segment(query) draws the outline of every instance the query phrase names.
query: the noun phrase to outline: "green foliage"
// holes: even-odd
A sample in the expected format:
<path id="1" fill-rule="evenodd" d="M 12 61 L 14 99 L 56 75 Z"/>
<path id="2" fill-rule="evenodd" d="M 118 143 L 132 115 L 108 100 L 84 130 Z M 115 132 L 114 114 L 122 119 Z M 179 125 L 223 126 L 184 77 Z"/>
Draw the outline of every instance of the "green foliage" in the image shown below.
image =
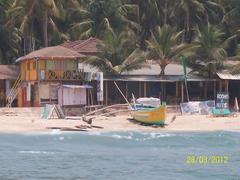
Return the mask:
<path id="1" fill-rule="evenodd" d="M 183 32 L 179 32 L 177 33 L 175 29 L 168 25 L 165 25 L 161 27 L 157 27 L 153 32 L 152 30 L 151 37 L 147 42 L 149 51 L 149 58 L 155 60 L 159 65 L 161 69 L 161 71 L 160 75 L 164 75 L 165 73 L 164 71 L 166 66 L 171 62 L 179 60 L 180 55 L 181 56 L 186 55 L 190 52 L 193 52 L 194 48 L 198 47 L 193 44 L 190 44 L 182 43 L 178 40 L 180 39 Z"/>
<path id="2" fill-rule="evenodd" d="M 195 71 L 199 72 L 201 75 L 209 77 L 214 77 L 216 73 L 216 71 L 220 70 L 224 68 L 224 61 L 225 61 L 227 57 L 227 53 L 225 49 L 227 48 L 229 44 L 235 37 L 235 36 L 231 37 L 227 39 L 224 38 L 224 34 L 218 27 L 210 25 L 199 27 L 197 27 L 196 32 L 196 37 L 194 40 L 200 47 L 197 51 L 191 63 L 191 65 Z"/>
<path id="3" fill-rule="evenodd" d="M 240 0 L 66 0 L 0 0 L 0 59 L 1 63 L 12 63 L 16 58 L 36 49 L 46 46 L 56 45 L 62 43 L 66 40 L 73 40 L 84 39 L 92 36 L 101 39 L 102 43 L 98 46 L 101 51 L 98 57 L 92 57 L 88 59 L 88 63 L 94 64 L 107 73 L 118 74 L 124 71 L 140 68 L 144 62 L 143 58 L 147 52 L 148 57 L 155 60 L 162 67 L 162 74 L 164 74 L 164 69 L 168 64 L 178 60 L 181 55 L 187 56 L 193 69 L 206 76 L 212 77 L 215 72 L 224 68 L 224 61 L 229 55 L 234 56 L 238 55 L 238 46 L 240 39 L 238 36 L 240 31 Z"/>
<path id="4" fill-rule="evenodd" d="M 100 44 L 98 48 L 99 48 L 100 52 L 98 56 L 91 56 L 87 58 L 86 63 L 90 64 L 98 68 L 107 74 L 116 75 L 118 75 L 124 72 L 130 71 L 134 69 L 138 69 L 142 67 L 143 66 L 143 62 L 146 60 L 145 53 L 134 45 L 135 40 L 134 35 L 135 34 L 131 34 L 130 30 L 123 31 L 122 33 L 118 34 L 114 32 L 110 27 L 105 33 L 104 40 Z"/>

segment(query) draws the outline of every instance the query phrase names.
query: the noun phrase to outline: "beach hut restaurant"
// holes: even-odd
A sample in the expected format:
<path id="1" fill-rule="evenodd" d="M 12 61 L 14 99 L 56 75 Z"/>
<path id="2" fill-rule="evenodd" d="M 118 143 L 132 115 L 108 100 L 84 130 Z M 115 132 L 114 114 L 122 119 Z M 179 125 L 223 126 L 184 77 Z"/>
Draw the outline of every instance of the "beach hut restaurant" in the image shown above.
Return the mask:
<path id="1" fill-rule="evenodd" d="M 181 64 L 169 64 L 166 68 L 164 76 L 159 76 L 160 68 L 158 65 L 150 61 L 146 62 L 148 66 L 141 69 L 129 72 L 125 72 L 118 76 L 111 76 L 103 75 L 103 79 L 101 80 L 102 75 L 98 69 L 82 63 L 82 59 L 86 57 L 86 55 L 97 54 L 97 50 L 96 46 L 99 40 L 93 38 L 83 41 L 67 42 L 59 46 L 44 48 L 33 52 L 16 60 L 20 68 L 20 74 L 17 82 L 13 89 L 16 89 L 10 99 L 9 104 L 14 98 L 14 93 L 17 98 L 17 106 L 22 107 L 41 106 L 54 103 L 63 106 L 76 106 L 95 105 L 99 104 L 104 105 L 108 105 L 118 103 L 125 103 L 123 98 L 115 86 L 114 80 L 130 102 L 133 93 L 135 97 L 160 97 L 162 101 L 166 101 L 170 105 L 178 105 L 179 103 L 187 101 L 186 90 L 184 82 L 183 69 Z M 228 85 L 223 79 L 209 79 L 194 75 L 190 73 L 188 76 L 187 88 L 189 92 L 189 101 L 214 100 L 218 91 L 228 91 Z M 187 69 L 188 73 L 191 70 Z"/>

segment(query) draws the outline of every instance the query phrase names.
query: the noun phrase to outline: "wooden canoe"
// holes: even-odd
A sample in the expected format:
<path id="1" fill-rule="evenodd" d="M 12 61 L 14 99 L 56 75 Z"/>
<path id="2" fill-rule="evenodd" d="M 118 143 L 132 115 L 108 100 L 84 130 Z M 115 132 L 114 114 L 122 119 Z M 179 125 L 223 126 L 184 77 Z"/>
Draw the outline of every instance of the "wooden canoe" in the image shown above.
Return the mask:
<path id="1" fill-rule="evenodd" d="M 132 116 L 135 120 L 146 124 L 161 125 L 163 126 L 166 118 L 166 105 L 162 105 L 156 108 L 145 108 L 138 109 L 138 108 L 131 111 L 131 114 Z"/>

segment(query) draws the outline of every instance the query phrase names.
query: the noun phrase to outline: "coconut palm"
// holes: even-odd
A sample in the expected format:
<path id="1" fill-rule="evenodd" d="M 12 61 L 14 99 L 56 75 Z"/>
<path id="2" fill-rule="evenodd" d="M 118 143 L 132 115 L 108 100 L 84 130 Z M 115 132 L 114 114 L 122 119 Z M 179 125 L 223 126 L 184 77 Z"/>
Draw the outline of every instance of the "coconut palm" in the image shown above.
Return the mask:
<path id="1" fill-rule="evenodd" d="M 217 27 L 209 24 L 208 26 L 198 27 L 196 30 L 197 34 L 194 40 L 200 47 L 199 48 L 196 52 L 196 56 L 194 58 L 195 60 L 190 61 L 190 65 L 194 70 L 195 71 L 202 75 L 210 78 L 215 76 L 216 72 L 224 68 L 224 61 L 225 61 L 227 57 L 227 53 L 226 49 L 231 41 L 237 37 L 233 36 L 224 40 L 224 33 Z"/>
<path id="2" fill-rule="evenodd" d="M 213 0 L 179 0 L 176 4 L 175 10 L 176 12 L 176 18 L 177 16 L 176 22 L 178 23 L 178 27 L 183 27 L 181 28 L 185 30 L 185 36 L 183 36 L 186 41 L 187 39 L 187 42 L 191 42 L 191 40 L 193 33 L 193 27 L 197 24 L 206 24 L 210 22 L 210 19 L 212 23 L 220 22 L 221 20 L 221 16 L 219 19 L 219 15 L 220 17 L 222 12 L 222 7 L 218 3 Z"/>
<path id="3" fill-rule="evenodd" d="M 146 45 L 145 40 L 147 40 L 151 35 L 150 31 L 155 28 L 158 23 L 160 19 L 160 14 L 158 4 L 159 6 L 159 2 L 156 0 L 149 0 L 139 1 L 133 0 L 135 1 L 126 1 L 119 9 L 119 13 L 124 21 L 134 30 L 137 35 L 137 43 L 139 44 L 140 48 L 145 50 L 146 49 Z"/>
<path id="4" fill-rule="evenodd" d="M 120 30 L 121 24 L 122 26 L 121 20 L 117 12 L 118 7 L 122 4 L 120 0 L 104 0 L 106 1 L 100 0 L 91 0 L 88 4 L 84 6 L 80 6 L 74 10 L 72 12 L 70 16 L 72 20 L 75 17 L 73 16 L 78 17 L 73 24 L 70 30 L 69 31 L 73 39 L 79 39 L 91 37 L 91 36 L 101 38 L 107 29 L 107 24 L 110 23 L 113 28 L 118 29 Z"/>
<path id="5" fill-rule="evenodd" d="M 100 52 L 98 56 L 92 56 L 87 58 L 86 63 L 90 64 L 96 67 L 102 71 L 107 74 L 115 75 L 119 75 L 123 72 L 130 71 L 136 69 L 138 69 L 142 67 L 145 60 L 145 53 L 136 47 L 134 42 L 134 34 L 132 34 L 130 30 L 123 31 L 122 33 L 118 34 L 117 34 L 111 29 L 109 29 L 105 34 L 103 41 L 100 43 L 98 47 Z"/>
<path id="6" fill-rule="evenodd" d="M 0 40 L 1 38 L 0 45 L 0 64 L 11 64 L 18 55 L 20 47 L 19 48 L 20 40 L 19 33 L 17 29 L 15 28 L 9 27 L 6 25 L 7 21 L 7 9 L 8 9 L 10 5 L 10 1 L 2 0 L 0 0 Z"/>
<path id="7" fill-rule="evenodd" d="M 49 31 L 50 29 L 53 35 L 53 32 L 57 32 L 61 34 L 58 30 L 56 23 L 56 19 L 64 19 L 63 7 L 62 6 L 61 1 L 49 0 L 44 0 L 40 1 L 36 0 L 15 0 L 12 4 L 8 12 L 10 18 L 9 23 L 19 28 L 23 35 L 24 43 L 24 49 L 26 49 L 26 53 L 33 50 L 34 39 L 38 40 L 40 46 L 48 46 L 49 40 Z"/>
<path id="8" fill-rule="evenodd" d="M 160 75 L 164 75 L 165 73 L 165 69 L 168 64 L 179 60 L 180 56 L 184 55 L 186 56 L 190 55 L 197 46 L 192 44 L 188 44 L 182 43 L 178 40 L 181 39 L 182 32 L 176 32 L 175 28 L 172 27 L 168 25 L 165 25 L 161 27 L 158 26 L 155 30 L 151 32 L 151 38 L 147 41 L 149 53 L 149 58 L 152 59 L 158 63 L 161 69 Z"/>

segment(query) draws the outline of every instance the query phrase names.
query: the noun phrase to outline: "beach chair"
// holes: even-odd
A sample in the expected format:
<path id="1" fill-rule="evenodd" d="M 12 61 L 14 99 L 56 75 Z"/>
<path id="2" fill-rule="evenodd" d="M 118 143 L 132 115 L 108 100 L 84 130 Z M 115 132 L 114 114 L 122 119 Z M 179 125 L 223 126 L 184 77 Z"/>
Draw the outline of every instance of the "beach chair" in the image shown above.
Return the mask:
<path id="1" fill-rule="evenodd" d="M 224 109 L 219 109 L 213 108 L 212 112 L 213 116 L 218 117 L 235 116 L 234 115 L 235 113 L 230 111 L 230 110 L 226 108 Z"/>

